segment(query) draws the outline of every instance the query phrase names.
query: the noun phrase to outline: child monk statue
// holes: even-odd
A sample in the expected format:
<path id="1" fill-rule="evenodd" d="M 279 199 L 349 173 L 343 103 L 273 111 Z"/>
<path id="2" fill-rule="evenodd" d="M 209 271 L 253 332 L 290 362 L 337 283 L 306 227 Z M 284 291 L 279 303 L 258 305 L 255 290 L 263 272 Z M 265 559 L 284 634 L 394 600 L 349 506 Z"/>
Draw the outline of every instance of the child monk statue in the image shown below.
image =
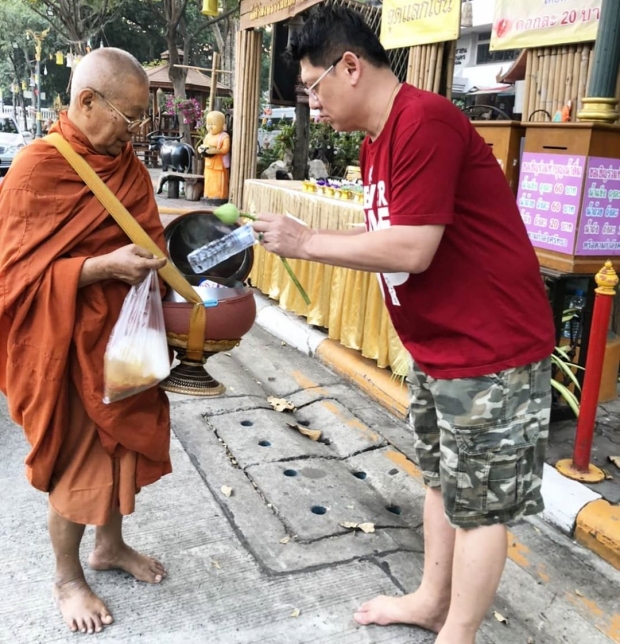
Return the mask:
<path id="1" fill-rule="evenodd" d="M 212 111 L 207 114 L 206 121 L 207 133 L 198 149 L 198 153 L 205 155 L 204 184 L 204 198 L 211 200 L 227 200 L 229 192 L 230 142 L 230 135 L 224 131 L 225 123 L 225 115 L 218 111 Z"/>

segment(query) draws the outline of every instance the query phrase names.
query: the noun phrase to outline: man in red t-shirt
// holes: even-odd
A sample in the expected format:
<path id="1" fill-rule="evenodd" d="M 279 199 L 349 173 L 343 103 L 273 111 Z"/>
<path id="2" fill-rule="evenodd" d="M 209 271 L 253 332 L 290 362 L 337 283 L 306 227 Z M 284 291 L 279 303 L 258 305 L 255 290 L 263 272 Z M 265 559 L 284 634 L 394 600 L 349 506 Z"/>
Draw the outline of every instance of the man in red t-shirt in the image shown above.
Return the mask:
<path id="1" fill-rule="evenodd" d="M 465 117 L 452 103 L 440 96 L 401 84 L 391 70 L 386 52 L 358 13 L 348 9 L 322 6 L 313 10 L 291 44 L 290 55 L 301 63 L 301 75 L 313 108 L 338 131 L 364 130 L 368 135 L 361 151 L 366 231 L 312 231 L 290 218 L 262 213 L 254 227 L 266 249 L 279 255 L 376 272 L 394 327 L 415 361 L 408 378 L 412 393 L 410 416 L 415 435 L 416 454 L 427 488 L 424 516 L 425 536 L 425 567 L 421 586 L 415 593 L 401 597 L 378 597 L 360 607 L 354 617 L 361 624 L 411 623 L 439 632 L 436 644 L 471 644 L 498 587 L 507 554 L 506 523 L 542 511 L 541 482 L 550 411 L 550 355 L 554 346 L 554 327 L 537 260 L 509 186 L 491 151 Z"/>

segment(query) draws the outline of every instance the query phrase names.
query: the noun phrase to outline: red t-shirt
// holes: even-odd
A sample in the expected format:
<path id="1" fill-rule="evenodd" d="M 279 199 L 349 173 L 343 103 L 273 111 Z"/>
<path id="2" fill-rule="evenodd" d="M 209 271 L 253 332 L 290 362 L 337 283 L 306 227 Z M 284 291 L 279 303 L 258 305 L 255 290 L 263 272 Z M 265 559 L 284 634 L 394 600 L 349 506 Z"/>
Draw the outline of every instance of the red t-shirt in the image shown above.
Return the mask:
<path id="1" fill-rule="evenodd" d="M 429 268 L 421 274 L 395 273 L 380 275 L 379 280 L 393 324 L 403 343 L 421 369 L 432 377 L 447 379 L 482 376 L 544 359 L 551 354 L 555 343 L 554 323 L 534 251 L 528 237 L 513 195 L 496 159 L 462 112 L 444 97 L 404 84 L 396 97 L 384 129 L 374 143 L 367 137 L 360 151 L 367 230 L 395 226 L 445 224 L 445 232 Z"/>

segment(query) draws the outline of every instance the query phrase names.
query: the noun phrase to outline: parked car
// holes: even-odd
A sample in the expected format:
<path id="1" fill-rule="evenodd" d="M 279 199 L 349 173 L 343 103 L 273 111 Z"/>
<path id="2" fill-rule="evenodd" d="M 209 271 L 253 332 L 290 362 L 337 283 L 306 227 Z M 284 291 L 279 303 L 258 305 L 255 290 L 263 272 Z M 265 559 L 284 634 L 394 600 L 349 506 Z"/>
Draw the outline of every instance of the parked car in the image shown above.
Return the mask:
<path id="1" fill-rule="evenodd" d="M 5 114 L 0 114 L 0 176 L 3 176 L 8 170 L 17 152 L 27 144 L 27 138 L 30 139 L 30 133 L 25 133 L 21 132 L 13 116 Z"/>

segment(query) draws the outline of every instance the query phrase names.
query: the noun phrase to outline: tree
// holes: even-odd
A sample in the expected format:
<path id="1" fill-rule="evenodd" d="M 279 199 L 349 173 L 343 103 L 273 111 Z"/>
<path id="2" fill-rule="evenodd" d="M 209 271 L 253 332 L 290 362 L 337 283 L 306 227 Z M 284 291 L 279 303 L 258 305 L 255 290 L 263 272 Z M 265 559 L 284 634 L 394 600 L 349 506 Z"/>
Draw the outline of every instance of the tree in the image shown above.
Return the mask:
<path id="1" fill-rule="evenodd" d="M 179 43 L 182 47 L 182 54 L 184 62 L 189 60 L 189 40 L 187 36 L 187 25 L 184 16 L 188 0 L 162 0 L 161 3 L 166 26 L 165 34 L 167 46 L 169 66 L 168 74 L 173 86 L 174 96 L 178 98 L 186 98 L 185 83 L 187 75 L 187 70 L 178 66 L 181 62 L 178 49 Z M 191 143 L 190 126 L 180 120 L 179 125 L 180 134 L 186 142 Z"/>
<path id="2" fill-rule="evenodd" d="M 166 39 L 169 58 L 169 77 L 172 82 L 175 98 L 186 98 L 185 85 L 187 70 L 177 65 L 181 64 L 179 53 L 181 50 L 184 64 L 189 64 L 191 47 L 196 38 L 209 26 L 215 29 L 214 33 L 219 40 L 218 45 L 220 51 L 224 50 L 226 41 L 220 27 L 220 23 L 228 20 L 238 11 L 239 3 L 235 0 L 224 0 L 225 6 L 229 5 L 222 14 L 210 20 L 206 20 L 199 14 L 197 2 L 190 4 L 188 0 L 162 0 L 161 4 L 166 24 Z M 189 125 L 179 122 L 180 133 L 187 142 L 191 141 Z M 192 11 L 191 27 L 187 16 L 188 9 Z M 226 34 L 226 38 L 230 38 L 230 25 Z"/>
<path id="3" fill-rule="evenodd" d="M 66 41 L 78 55 L 84 55 L 88 49 L 89 43 L 93 43 L 101 33 L 106 24 L 119 16 L 124 0 L 28 0 L 30 6 L 35 13 L 48 22 L 57 33 L 64 37 Z"/>
<path id="4" fill-rule="evenodd" d="M 162 53 L 166 48 L 165 30 L 166 26 L 163 14 L 161 10 L 161 2 L 154 0 L 125 0 L 120 15 L 118 19 L 105 25 L 102 31 L 102 39 L 105 45 L 121 48 L 131 53 L 143 64 L 149 63 L 160 59 Z"/>
<path id="5" fill-rule="evenodd" d="M 42 32 L 47 26 L 46 21 L 34 13 L 27 4 L 18 0 L 0 0 L 0 22 L 3 26 L 2 35 L 0 39 L 0 88 L 5 96 L 12 93 L 14 106 L 25 107 L 25 103 L 22 82 L 29 86 L 34 76 L 35 43 L 27 36 L 28 29 L 34 32 Z M 57 34 L 50 32 L 43 42 L 43 56 L 42 69 L 49 72 L 41 75 L 41 89 L 46 95 L 50 105 L 54 96 L 65 91 L 68 83 L 69 73 L 68 69 L 47 63 L 45 52 L 55 51 L 60 45 Z M 11 92 L 12 87 L 17 89 L 17 92 Z"/>

